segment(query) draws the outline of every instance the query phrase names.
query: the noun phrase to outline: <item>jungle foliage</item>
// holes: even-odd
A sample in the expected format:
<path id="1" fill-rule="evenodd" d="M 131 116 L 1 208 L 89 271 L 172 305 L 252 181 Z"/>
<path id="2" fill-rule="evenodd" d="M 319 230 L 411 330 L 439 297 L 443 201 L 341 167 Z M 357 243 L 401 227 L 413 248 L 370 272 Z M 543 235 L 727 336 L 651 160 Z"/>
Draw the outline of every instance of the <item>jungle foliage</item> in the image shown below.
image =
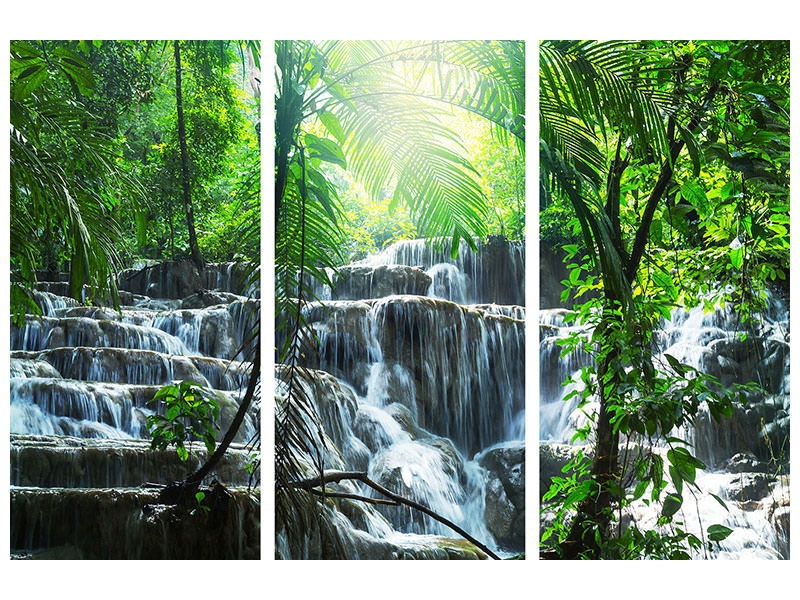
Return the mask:
<path id="1" fill-rule="evenodd" d="M 23 291 L 34 283 L 36 270 L 70 270 L 72 295 L 79 299 L 83 285 L 89 285 L 90 296 L 117 295 L 113 274 L 138 260 L 178 260 L 189 256 L 189 236 L 181 196 L 178 123 L 176 117 L 174 45 L 166 42 L 84 41 L 11 41 L 11 227 L 12 307 L 37 311 Z M 259 105 L 247 77 L 258 68 L 258 43 L 189 41 L 180 43 L 183 63 L 181 73 L 191 201 L 197 214 L 196 231 L 201 253 L 208 260 L 251 259 L 259 254 L 258 214 L 259 210 Z"/>
<path id="2" fill-rule="evenodd" d="M 579 347 L 593 356 L 594 367 L 583 369 L 582 407 L 592 397 L 599 400 L 598 413 L 576 437 L 594 440 L 595 459 L 579 456 L 563 478 L 557 478 L 545 499 L 555 501 L 556 521 L 543 537 L 546 558 L 687 558 L 710 548 L 731 533 L 727 527 L 711 524 L 700 538 L 683 530 L 675 518 L 687 494 L 703 494 L 695 483 L 696 471 L 706 467 L 685 443 L 668 435 L 676 425 L 692 425 L 703 402 L 715 419 L 725 418 L 753 385 L 746 382 L 725 390 L 714 379 L 667 355 L 662 363 L 652 353 L 654 332 L 674 307 L 703 305 L 707 311 L 728 302 L 739 314 L 744 327 L 765 304 L 765 286 L 787 280 L 789 267 L 789 43 L 778 41 L 697 42 L 687 41 L 593 42 L 589 41 L 545 41 L 540 45 L 540 210 L 543 234 L 567 250 L 572 291 L 579 299 L 590 290 L 600 297 L 576 306 L 569 318 L 594 330 L 589 340 L 576 335 L 566 343 L 565 354 Z M 660 525 L 669 526 L 669 534 L 621 527 L 622 507 L 645 495 L 662 506 Z M 629 454 L 626 450 L 638 444 L 651 445 L 656 438 L 669 448 L 666 461 L 655 453 Z M 632 464 L 636 482 L 632 497 L 621 480 L 625 460 Z M 663 491 L 669 482 L 674 492 Z"/>
<path id="3" fill-rule="evenodd" d="M 289 369 L 276 414 L 276 509 L 278 522 L 302 531 L 302 523 L 290 517 L 307 513 L 301 509 L 312 496 L 293 489 L 291 484 L 308 476 L 308 468 L 321 474 L 324 437 L 301 381 L 308 376 L 302 365 L 303 357 L 317 351 L 313 331 L 304 324 L 303 307 L 314 299 L 315 285 L 329 283 L 328 270 L 355 256 L 406 236 L 424 237 L 439 245 L 448 243 L 454 253 L 462 239 L 472 246 L 489 232 L 491 206 L 510 206 L 503 217 L 518 236 L 523 232 L 524 115 L 524 44 L 520 42 L 436 42 L 276 41 L 275 81 L 276 361 Z M 504 147 L 518 166 L 511 188 L 493 196 L 502 202 L 490 202 L 477 165 L 481 158 L 470 154 L 462 137 L 447 122 L 453 107 L 467 111 L 489 124 L 493 142 Z"/>

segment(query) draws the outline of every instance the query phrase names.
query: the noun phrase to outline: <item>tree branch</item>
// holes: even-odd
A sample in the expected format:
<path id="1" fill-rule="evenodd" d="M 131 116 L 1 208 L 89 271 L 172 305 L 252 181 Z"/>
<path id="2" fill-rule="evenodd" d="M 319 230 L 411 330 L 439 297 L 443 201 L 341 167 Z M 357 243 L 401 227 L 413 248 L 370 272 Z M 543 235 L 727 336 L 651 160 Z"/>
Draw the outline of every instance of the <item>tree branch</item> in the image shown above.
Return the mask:
<path id="1" fill-rule="evenodd" d="M 350 499 L 357 500 L 376 505 L 384 505 L 399 506 L 398 502 L 391 500 L 387 500 L 372 498 L 355 494 L 337 492 L 326 490 L 308 489 L 313 494 L 321 497 Z"/>
<path id="2" fill-rule="evenodd" d="M 257 343 L 255 356 L 252 366 L 247 389 L 245 394 L 233 419 L 222 441 L 208 460 L 202 467 L 193 473 L 186 479 L 185 484 L 187 486 L 199 485 L 202 480 L 216 465 L 225 453 L 236 435 L 252 402 L 258 382 L 260 378 L 260 343 Z"/>
<path id="3" fill-rule="evenodd" d="M 669 138 L 669 156 L 662 165 L 658 179 L 648 200 L 640 225 L 637 230 L 634 242 L 626 268 L 627 281 L 632 282 L 638 268 L 639 263 L 643 255 L 649 235 L 649 230 L 657 207 L 672 178 L 674 171 L 674 163 L 683 148 L 684 143 L 681 138 L 675 139 Z M 688 126 L 688 131 L 693 132 L 699 124 L 718 88 L 718 83 L 714 82 L 709 88 L 700 106 Z M 669 116 L 668 131 L 674 132 L 675 126 L 675 116 Z"/>
<path id="4" fill-rule="evenodd" d="M 303 480 L 292 483 L 292 487 L 304 489 L 314 493 L 313 488 L 333 482 L 338 482 L 344 480 L 358 480 L 397 503 L 406 505 L 416 509 L 447 526 L 472 543 L 492 558 L 496 560 L 501 559 L 486 546 L 470 535 L 456 524 L 421 504 L 398 495 L 370 479 L 365 472 L 328 470 L 318 477 Z M 316 490 L 320 496 L 322 491 Z"/>

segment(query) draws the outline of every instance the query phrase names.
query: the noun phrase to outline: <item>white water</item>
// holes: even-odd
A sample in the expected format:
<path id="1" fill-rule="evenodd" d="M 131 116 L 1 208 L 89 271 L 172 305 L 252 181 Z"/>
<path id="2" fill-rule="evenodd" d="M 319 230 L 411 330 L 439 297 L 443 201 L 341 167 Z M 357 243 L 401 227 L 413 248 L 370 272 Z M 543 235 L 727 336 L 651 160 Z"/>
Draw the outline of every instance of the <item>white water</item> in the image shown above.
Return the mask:
<path id="1" fill-rule="evenodd" d="M 133 301 L 133 305 L 123 306 L 121 311 L 94 306 L 80 306 L 75 300 L 44 291 L 34 291 L 34 299 L 43 311 L 42 317 L 28 315 L 22 327 L 11 326 L 11 434 L 65 435 L 87 438 L 127 439 L 145 437 L 144 424 L 153 407 L 147 403 L 159 386 L 178 380 L 188 380 L 215 388 L 222 404 L 235 412 L 238 393 L 246 382 L 247 372 L 241 363 L 231 360 L 252 331 L 258 302 L 230 294 L 234 279 L 234 263 L 211 265 L 198 281 L 227 293 L 231 303 L 191 309 L 180 309 L 181 298 L 169 298 L 170 294 L 179 289 L 166 269 L 158 268 L 145 272 L 146 278 L 136 284 L 156 293 L 159 299 L 128 293 L 122 297 Z M 249 416 L 241 435 L 252 435 L 257 425 Z M 42 282 L 40 288 L 64 288 L 63 282 Z"/>
<path id="2" fill-rule="evenodd" d="M 746 340 L 742 339 L 744 328 L 730 305 L 706 314 L 701 306 L 690 310 L 676 309 L 658 337 L 660 354 L 655 359 L 666 363 L 665 354 L 717 377 L 724 388 L 754 380 L 766 389 L 766 395 L 757 393 L 750 396 L 747 408 L 737 408 L 732 418 L 718 425 L 702 407 L 695 428 L 670 433 L 691 442 L 695 454 L 710 467 L 707 471 L 698 471 L 697 483 L 701 490 L 695 497 L 684 489 L 684 505 L 675 520 L 685 523 L 685 528 L 700 537 L 709 525 L 717 523 L 732 528 L 733 532 L 710 557 L 723 558 L 788 558 L 788 534 L 783 519 L 788 523 L 788 484 L 775 476 L 779 465 L 770 459 L 770 452 L 777 454 L 782 443 L 788 441 L 789 397 L 788 310 L 778 297 L 770 296 L 765 310 L 755 327 L 748 328 Z M 564 309 L 540 311 L 541 334 L 540 349 L 540 436 L 543 443 L 569 443 L 577 427 L 584 425 L 588 416 L 598 408 L 592 400 L 580 412 L 576 398 L 566 402 L 561 400 L 570 390 L 581 389 L 580 368 L 589 364 L 589 357 L 580 351 L 560 358 L 561 347 L 556 342 L 580 328 L 563 326 Z M 763 476 L 730 472 L 733 456 L 752 456 L 756 470 L 771 474 L 756 491 L 735 493 L 742 479 Z M 661 508 L 638 501 L 627 512 L 643 528 L 654 528 Z M 727 502 L 727 510 L 711 495 L 716 494 Z M 765 442 L 764 431 L 769 432 L 770 447 Z"/>
<path id="3" fill-rule="evenodd" d="M 320 356 L 312 366 L 336 376 L 339 391 L 331 392 L 337 400 L 323 401 L 316 393 L 317 411 L 328 435 L 336 444 L 347 469 L 366 469 L 369 477 L 401 495 L 421 503 L 460 526 L 493 549 L 503 552 L 485 523 L 487 470 L 477 462 L 480 454 L 524 437 L 524 307 L 463 304 L 492 301 L 478 288 L 488 275 L 464 242 L 457 259 L 430 250 L 421 240 L 395 243 L 380 254 L 362 261 L 359 265 L 404 265 L 423 268 L 432 281 L 427 296 L 395 295 L 366 300 L 329 300 L 337 294 L 328 288 L 317 290 L 316 297 L 325 300 L 308 305 L 304 310 L 319 340 Z M 330 518 L 346 541 L 367 535 L 406 547 L 429 544 L 432 535 L 458 537 L 450 528 L 408 507 L 379 507 L 379 513 L 368 509 L 357 526 L 339 516 Z M 511 244 L 508 261 L 525 272 L 521 246 Z M 311 556 L 310 551 L 286 546 L 282 556 Z M 352 484 L 361 495 L 381 496 L 369 487 Z M 326 468 L 339 468 L 339 456 L 329 456 Z M 518 296 L 524 298 L 524 281 L 516 281 Z M 364 293 L 371 296 L 375 290 L 370 283 Z M 397 269 L 398 278 L 408 272 Z"/>

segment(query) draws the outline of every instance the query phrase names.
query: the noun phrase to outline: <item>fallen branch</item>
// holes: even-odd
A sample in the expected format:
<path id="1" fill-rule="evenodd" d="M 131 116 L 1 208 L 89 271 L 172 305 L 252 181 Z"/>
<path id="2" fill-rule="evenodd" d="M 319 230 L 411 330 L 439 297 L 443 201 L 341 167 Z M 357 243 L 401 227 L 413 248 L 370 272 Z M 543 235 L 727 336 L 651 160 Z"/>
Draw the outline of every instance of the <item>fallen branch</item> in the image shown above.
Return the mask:
<path id="1" fill-rule="evenodd" d="M 358 480 L 399 504 L 403 504 L 418 510 L 449 527 L 494 559 L 499 560 L 500 558 L 486 546 L 477 540 L 460 527 L 451 521 L 439 515 L 423 505 L 394 493 L 369 478 L 365 472 L 329 470 L 324 472 L 322 476 L 303 480 L 293 483 L 292 487 L 301 488 L 322 496 L 322 491 L 312 489 L 333 482 L 339 482 L 343 480 Z"/>
<path id="2" fill-rule="evenodd" d="M 334 498 L 351 499 L 361 501 L 372 504 L 379 505 L 384 505 L 399 506 L 399 503 L 393 500 L 387 500 L 372 498 L 355 494 L 336 492 L 328 490 L 323 490 L 311 489 L 309 490 L 312 494 L 324 497 Z"/>

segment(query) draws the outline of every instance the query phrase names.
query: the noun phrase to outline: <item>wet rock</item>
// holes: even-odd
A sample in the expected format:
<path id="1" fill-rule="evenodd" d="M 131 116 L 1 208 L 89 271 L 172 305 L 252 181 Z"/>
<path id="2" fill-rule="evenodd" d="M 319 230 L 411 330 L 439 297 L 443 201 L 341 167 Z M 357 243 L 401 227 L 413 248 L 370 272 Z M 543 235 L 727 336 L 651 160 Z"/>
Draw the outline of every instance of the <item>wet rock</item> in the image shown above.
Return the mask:
<path id="1" fill-rule="evenodd" d="M 319 341 L 319 352 L 311 354 L 308 367 L 323 370 L 343 379 L 360 389 L 364 386 L 367 373 L 366 364 L 373 361 L 378 351 L 373 342 L 368 315 L 371 306 L 367 303 L 358 301 L 336 301 L 338 302 L 314 303 L 307 306 L 304 310 L 307 321 L 311 324 Z M 275 340 L 279 347 L 282 340 Z"/>
<path id="2" fill-rule="evenodd" d="M 243 297 L 232 293 L 209 290 L 199 290 L 194 293 L 184 298 L 181 302 L 181 308 L 186 309 L 199 309 L 222 304 L 229 304 L 236 301 L 241 301 Z"/>
<path id="3" fill-rule="evenodd" d="M 332 298 L 346 300 L 358 300 L 383 297 L 398 294 L 425 295 L 431 284 L 431 278 L 421 268 L 403 265 L 381 265 L 377 266 L 357 265 L 348 265 L 337 269 L 332 278 L 333 285 Z"/>
<path id="4" fill-rule="evenodd" d="M 485 451 L 477 458 L 480 465 L 487 469 L 489 476 L 486 491 L 485 521 L 488 529 L 501 546 L 513 551 L 523 551 L 525 547 L 525 444 L 512 442 Z"/>
<path id="5" fill-rule="evenodd" d="M 189 260 L 160 263 L 140 270 L 130 269 L 122 271 L 118 278 L 118 289 L 155 298 L 167 298 L 178 299 L 185 298 L 201 290 L 214 290 L 237 294 L 241 294 L 243 285 L 242 276 L 243 268 L 237 267 L 236 263 L 207 263 L 201 271 Z"/>
<path id="6" fill-rule="evenodd" d="M 376 534 L 355 527 L 351 521 L 340 512 L 326 506 L 318 510 L 319 518 L 307 519 L 311 527 L 289 533 L 286 529 L 277 531 L 276 550 L 276 559 L 350 559 L 373 560 L 408 560 L 431 559 L 447 560 L 462 559 L 488 559 L 485 554 L 468 541 L 433 535 L 394 534 L 390 540 L 382 539 Z M 360 513 L 372 511 L 371 507 L 365 508 Z"/>
<path id="7" fill-rule="evenodd" d="M 415 418 L 412 412 L 406 405 L 398 403 L 393 403 L 385 407 L 385 411 L 400 425 L 402 429 L 406 432 L 414 439 L 425 436 L 425 432 L 416 424 Z"/>
<path id="8" fill-rule="evenodd" d="M 10 378 L 16 378 L 39 377 L 56 378 L 62 377 L 50 363 L 42 360 L 19 358 L 12 357 L 10 361 Z"/>
<path id="9" fill-rule="evenodd" d="M 398 442 L 376 454 L 370 462 L 368 474 L 370 478 L 397 494 L 426 506 L 435 512 L 453 521 L 460 520 L 460 506 L 465 499 L 461 481 L 463 477 L 463 461 L 448 441 L 420 440 Z M 416 510 L 404 505 L 396 507 L 381 506 L 378 510 L 399 530 L 420 533 L 433 532 L 447 535 L 449 531 L 444 525 Z"/>
<path id="10" fill-rule="evenodd" d="M 525 320 L 526 316 L 526 310 L 525 306 L 493 304 L 476 304 L 472 305 L 472 308 L 485 311 L 486 313 L 499 316 L 504 316 L 519 320 Z"/>
<path id="11" fill-rule="evenodd" d="M 359 407 L 353 427 L 354 434 L 364 442 L 371 452 L 375 453 L 382 448 L 390 446 L 396 440 L 405 437 L 411 439 L 396 421 L 387 415 L 385 411 L 377 410 L 368 404 Z"/>
<path id="12" fill-rule="evenodd" d="M 767 473 L 769 470 L 769 464 L 759 460 L 752 452 L 747 451 L 736 454 L 727 461 L 724 466 L 725 470 L 732 473 Z"/>
<path id="13" fill-rule="evenodd" d="M 83 488 L 137 487 L 146 483 L 167 483 L 183 479 L 208 458 L 208 452 L 201 443 L 190 444 L 191 454 L 186 462 L 181 462 L 174 449 L 152 451 L 147 440 L 95 440 L 56 436 L 11 435 L 11 482 L 13 486 Z M 222 458 L 212 477 L 232 485 L 247 485 L 249 477 L 245 466 L 248 460 L 247 448 L 235 444 Z"/>
<path id="14" fill-rule="evenodd" d="M 370 265 L 405 265 L 429 270 L 436 265 L 454 265 L 463 276 L 463 285 L 458 285 L 460 298 L 448 297 L 449 299 L 470 304 L 494 302 L 505 305 L 525 305 L 525 247 L 523 242 L 509 241 L 501 236 L 489 236 L 486 242 L 475 240 L 476 252 L 472 251 L 465 240 L 460 241 L 456 257 L 452 257 L 450 240 L 446 238 L 439 244 L 423 239 L 398 241 L 364 262 Z M 440 281 L 439 292 L 447 295 L 448 291 L 442 289 Z"/>
<path id="15" fill-rule="evenodd" d="M 376 301 L 373 310 L 378 328 L 380 345 L 385 363 L 400 363 L 411 375 L 415 387 L 416 415 L 419 426 L 439 435 L 452 438 L 462 452 L 468 452 L 472 446 L 485 447 L 500 440 L 510 428 L 513 417 L 524 407 L 524 322 L 502 316 L 497 316 L 442 300 L 412 296 L 396 296 Z"/>
<path id="16" fill-rule="evenodd" d="M 790 503 L 788 493 L 788 481 L 786 482 L 787 494 L 778 495 L 769 506 L 767 512 L 769 521 L 775 529 L 776 536 L 778 540 L 778 549 L 784 558 L 789 558 L 790 544 Z"/>
<path id="17" fill-rule="evenodd" d="M 11 493 L 11 552 L 33 558 L 66 557 L 88 559 L 256 559 L 260 556 L 260 504 L 257 497 L 243 491 L 232 491 L 232 499 L 227 508 L 212 521 L 201 512 L 189 515 L 186 507 L 155 505 L 158 490 L 12 488 Z"/>
<path id="18" fill-rule="evenodd" d="M 728 493 L 731 498 L 740 502 L 744 502 L 763 499 L 769 492 L 771 487 L 774 483 L 776 479 L 761 473 L 739 473 L 736 477 L 732 478 Z"/>

